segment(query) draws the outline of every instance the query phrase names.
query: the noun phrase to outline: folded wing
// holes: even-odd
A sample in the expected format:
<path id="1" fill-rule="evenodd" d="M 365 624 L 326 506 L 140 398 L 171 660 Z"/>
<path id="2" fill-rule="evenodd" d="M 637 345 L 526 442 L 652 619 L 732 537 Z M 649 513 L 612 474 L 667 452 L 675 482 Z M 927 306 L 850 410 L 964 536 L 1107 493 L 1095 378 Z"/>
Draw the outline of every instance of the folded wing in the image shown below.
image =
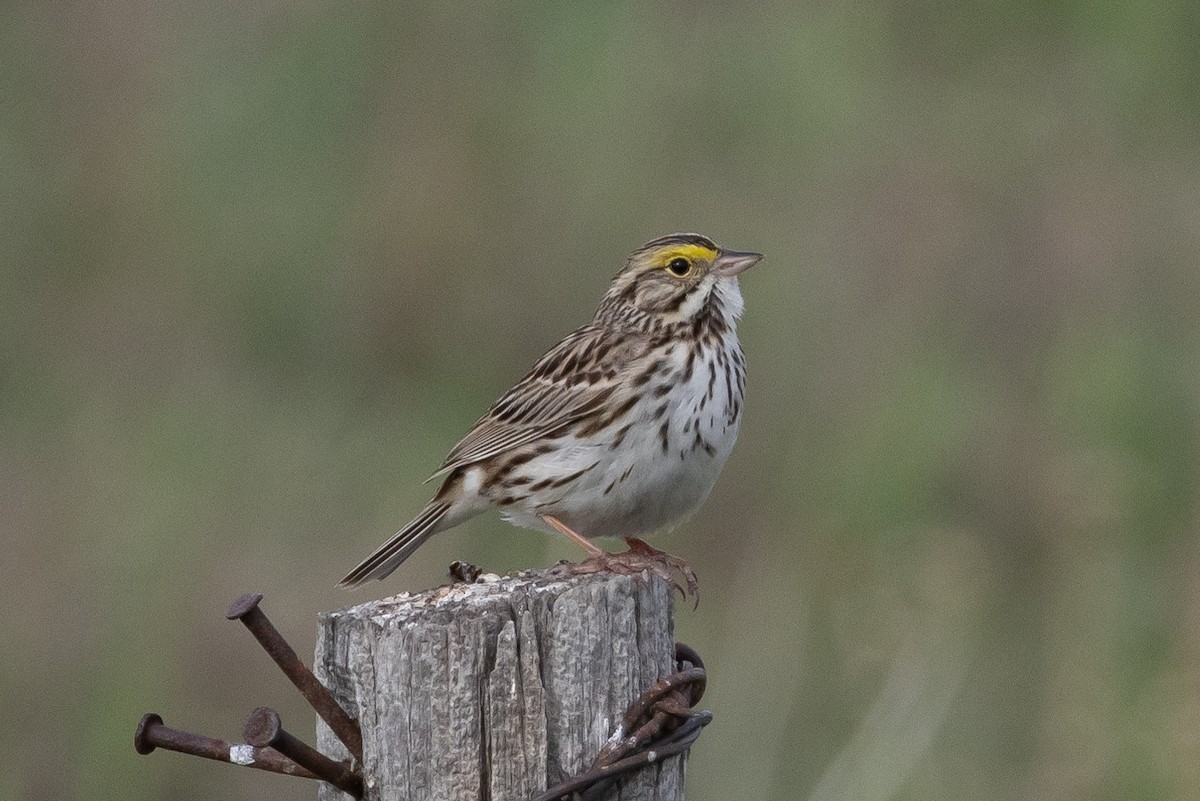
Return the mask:
<path id="1" fill-rule="evenodd" d="M 643 340 L 635 336 L 626 336 L 589 324 L 573 332 L 539 359 L 524 378 L 494 403 L 450 452 L 432 479 L 462 466 L 482 461 L 545 436 L 551 436 L 568 426 L 603 410 L 625 381 L 647 349 Z"/>

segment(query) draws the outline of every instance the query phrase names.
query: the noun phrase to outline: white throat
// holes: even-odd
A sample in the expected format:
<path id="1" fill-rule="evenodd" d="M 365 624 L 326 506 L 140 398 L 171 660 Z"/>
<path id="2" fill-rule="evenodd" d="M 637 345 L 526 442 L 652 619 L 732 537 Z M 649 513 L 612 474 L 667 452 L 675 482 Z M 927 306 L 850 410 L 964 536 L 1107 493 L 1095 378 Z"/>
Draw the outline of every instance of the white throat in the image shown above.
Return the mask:
<path id="1" fill-rule="evenodd" d="M 740 285 L 736 276 L 723 276 L 716 278 L 716 283 L 714 289 L 718 302 L 725 313 L 725 317 L 730 323 L 731 329 L 736 320 L 740 319 L 744 311 L 744 300 L 740 289 Z"/>

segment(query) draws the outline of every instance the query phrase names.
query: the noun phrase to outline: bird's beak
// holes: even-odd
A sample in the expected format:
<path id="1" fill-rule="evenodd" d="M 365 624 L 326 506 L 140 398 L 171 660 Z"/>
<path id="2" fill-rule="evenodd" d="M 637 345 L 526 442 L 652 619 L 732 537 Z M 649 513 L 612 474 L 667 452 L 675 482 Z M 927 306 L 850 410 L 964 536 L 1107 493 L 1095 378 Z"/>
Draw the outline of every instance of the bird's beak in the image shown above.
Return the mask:
<path id="1" fill-rule="evenodd" d="M 714 263 L 715 272 L 722 276 L 730 277 L 735 276 L 755 265 L 763 258 L 763 254 L 752 252 L 744 252 L 728 250 L 722 250 L 720 254 Z"/>

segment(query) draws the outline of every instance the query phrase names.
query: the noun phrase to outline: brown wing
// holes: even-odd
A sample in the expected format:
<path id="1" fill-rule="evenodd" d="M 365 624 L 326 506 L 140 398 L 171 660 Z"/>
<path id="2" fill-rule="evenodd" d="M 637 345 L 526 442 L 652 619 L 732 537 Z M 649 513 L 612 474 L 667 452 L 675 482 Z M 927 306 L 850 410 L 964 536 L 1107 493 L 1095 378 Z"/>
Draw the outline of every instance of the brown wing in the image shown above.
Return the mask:
<path id="1" fill-rule="evenodd" d="M 450 452 L 433 478 L 462 466 L 484 460 L 560 430 L 603 409 L 648 348 L 641 338 L 589 324 L 573 332 L 539 359 L 523 379 L 496 401 Z"/>

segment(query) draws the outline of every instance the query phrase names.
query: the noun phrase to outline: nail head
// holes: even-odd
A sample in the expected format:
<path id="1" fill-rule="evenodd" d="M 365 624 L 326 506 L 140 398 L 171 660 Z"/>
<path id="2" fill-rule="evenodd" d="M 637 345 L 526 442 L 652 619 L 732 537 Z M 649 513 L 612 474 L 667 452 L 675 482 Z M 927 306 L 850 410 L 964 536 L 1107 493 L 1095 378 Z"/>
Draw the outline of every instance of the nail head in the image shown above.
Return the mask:
<path id="1" fill-rule="evenodd" d="M 245 739 L 250 745 L 260 748 L 270 747 L 282 731 L 281 719 L 277 711 L 270 708 L 260 707 L 253 710 L 245 725 L 243 733 Z"/>
<path id="2" fill-rule="evenodd" d="M 162 718 L 156 713 L 146 713 L 141 719 L 135 731 L 134 743 L 135 751 L 141 755 L 147 755 L 153 752 L 157 746 L 150 741 L 150 728 L 163 725 Z"/>
<path id="3" fill-rule="evenodd" d="M 238 598 L 230 607 L 226 616 L 228 620 L 235 620 L 243 618 L 245 615 L 257 608 L 263 598 L 263 594 L 251 593 L 247 593 Z"/>

